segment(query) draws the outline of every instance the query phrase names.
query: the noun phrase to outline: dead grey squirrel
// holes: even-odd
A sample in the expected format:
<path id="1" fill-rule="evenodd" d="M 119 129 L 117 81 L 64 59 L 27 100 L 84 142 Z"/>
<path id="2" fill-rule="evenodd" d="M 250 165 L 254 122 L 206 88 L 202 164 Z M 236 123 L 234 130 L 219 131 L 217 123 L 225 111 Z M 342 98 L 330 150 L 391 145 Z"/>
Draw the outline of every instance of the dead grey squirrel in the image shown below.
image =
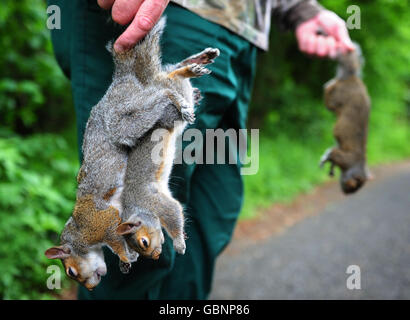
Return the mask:
<path id="1" fill-rule="evenodd" d="M 219 56 L 219 50 L 215 48 L 209 48 L 174 65 L 162 66 L 160 58 L 160 36 L 165 24 L 165 18 L 161 18 L 148 40 L 135 47 L 132 56 L 135 73 L 143 92 L 160 92 L 171 99 L 166 106 L 155 105 L 153 110 L 146 113 L 147 118 L 143 120 L 146 131 L 138 137 L 138 142 L 133 146 L 129 155 L 124 187 L 121 200 L 123 205 L 122 224 L 117 228 L 118 233 L 124 236 L 129 246 L 142 255 L 158 259 L 164 239 L 161 226 L 165 229 L 172 239 L 175 250 L 182 255 L 185 251 L 184 224 L 183 208 L 180 203 L 172 197 L 168 186 L 168 182 L 174 158 L 177 138 L 182 132 L 188 122 L 194 122 L 194 104 L 198 102 L 201 97 L 198 89 L 192 87 L 189 79 L 211 73 L 201 65 L 213 63 L 213 59 Z M 162 155 L 160 161 L 154 161 L 152 157 L 153 149 L 159 144 L 152 136 L 158 129 L 162 130 Z M 141 127 L 142 123 L 130 118 L 134 125 Z M 129 68 L 125 68 L 126 72 L 130 73 Z"/>
<path id="2" fill-rule="evenodd" d="M 370 174 L 366 164 L 366 150 L 368 123 L 370 108 L 370 98 L 365 85 L 361 79 L 361 69 L 363 61 L 360 45 L 356 44 L 355 50 L 345 54 L 340 54 L 337 59 L 338 63 L 338 67 L 336 77 L 325 84 L 324 97 L 326 107 L 337 115 L 337 119 L 334 129 L 334 135 L 337 141 L 337 146 L 327 150 L 321 159 L 321 167 L 327 161 L 331 162 L 330 176 L 334 174 L 334 166 L 337 165 L 341 170 L 340 184 L 343 192 L 347 194 L 355 192 L 370 178 Z"/>
<path id="3" fill-rule="evenodd" d="M 46 251 L 46 256 L 51 259 L 61 259 L 68 276 L 78 281 L 90 290 L 97 286 L 106 270 L 102 249 L 104 245 L 109 247 L 119 256 L 121 272 L 128 273 L 131 262 L 137 260 L 138 254 L 130 250 L 123 237 L 124 226 L 134 225 L 124 233 L 140 235 L 136 230 L 148 230 L 146 237 L 138 243 L 144 243 L 147 239 L 152 243 L 146 247 L 158 246 L 154 234 L 158 234 L 161 243 L 163 237 L 158 221 L 161 221 L 174 239 L 177 251 L 183 253 L 185 244 L 181 240 L 180 234 L 183 233 L 183 212 L 176 220 L 181 221 L 177 227 L 177 234 L 173 224 L 167 223 L 167 217 L 159 210 L 159 219 L 152 210 L 156 207 L 147 207 L 149 215 L 142 215 L 140 210 L 128 211 L 137 207 L 132 204 L 133 199 L 139 199 L 138 195 L 124 197 L 127 211 L 126 224 L 119 228 L 123 214 L 122 194 L 124 189 L 128 158 L 131 150 L 138 148 L 154 127 L 161 125 L 171 129 L 174 119 L 182 119 L 186 122 L 194 122 L 194 97 L 199 98 L 199 92 L 190 85 L 188 78 L 200 76 L 211 72 L 200 65 L 213 62 L 212 58 L 219 55 L 218 49 L 206 49 L 201 53 L 191 57 L 176 65 L 165 68 L 161 67 L 159 39 L 165 24 L 165 18 L 162 18 L 143 40 L 132 49 L 123 53 L 117 53 L 112 49 L 112 45 L 107 46 L 114 58 L 115 68 L 112 83 L 99 103 L 93 107 L 85 130 L 83 146 L 84 159 L 77 178 L 78 183 L 77 198 L 73 214 L 67 222 L 61 235 L 61 244 Z M 150 171 L 140 171 L 140 182 L 149 184 Z M 126 237 L 132 248 L 143 253 L 147 251 L 135 246 L 131 236 Z M 145 153 L 145 161 L 151 160 L 151 153 Z M 158 170 L 153 166 L 146 166 L 146 170 Z M 146 193 L 147 198 L 145 203 L 150 204 L 150 195 Z M 166 192 L 160 193 L 169 200 Z M 163 185 L 167 181 L 164 174 Z"/>

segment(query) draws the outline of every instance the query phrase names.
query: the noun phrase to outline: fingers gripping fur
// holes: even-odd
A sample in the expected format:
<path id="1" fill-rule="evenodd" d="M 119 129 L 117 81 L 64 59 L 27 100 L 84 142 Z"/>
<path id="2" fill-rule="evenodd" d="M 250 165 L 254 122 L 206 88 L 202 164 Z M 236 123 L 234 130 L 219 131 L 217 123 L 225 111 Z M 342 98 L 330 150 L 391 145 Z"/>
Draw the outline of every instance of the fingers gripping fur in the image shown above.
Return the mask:
<path id="1" fill-rule="evenodd" d="M 361 47 L 358 43 L 354 43 L 355 47 L 355 50 L 345 54 L 340 54 L 337 58 L 338 64 L 337 75 L 336 77 L 340 79 L 344 79 L 354 75 L 360 78 L 361 76 L 361 70 L 364 63 L 364 59 L 362 53 Z"/>
<path id="2" fill-rule="evenodd" d="M 124 52 L 118 53 L 114 50 L 114 43 L 115 42 L 111 41 L 106 45 L 106 49 L 110 52 L 113 57 L 114 65 L 114 78 L 117 77 L 132 73 L 134 63 L 135 63 L 136 54 L 136 50 L 129 50 Z"/>
<path id="3" fill-rule="evenodd" d="M 114 74 L 118 76 L 129 74 L 133 74 L 144 84 L 148 83 L 154 76 L 158 75 L 161 70 L 160 38 L 164 29 L 166 22 L 166 18 L 162 17 L 146 36 L 132 49 L 120 53 L 115 51 L 113 45 L 114 45 L 113 40 L 109 42 L 106 47 L 113 57 L 115 66 L 115 70 Z"/>
<path id="4" fill-rule="evenodd" d="M 166 24 L 166 18 L 162 17 L 140 43 L 136 45 L 134 49 L 136 54 L 135 58 L 134 73 L 139 79 L 142 83 L 147 83 L 161 71 L 161 58 L 160 39 Z"/>

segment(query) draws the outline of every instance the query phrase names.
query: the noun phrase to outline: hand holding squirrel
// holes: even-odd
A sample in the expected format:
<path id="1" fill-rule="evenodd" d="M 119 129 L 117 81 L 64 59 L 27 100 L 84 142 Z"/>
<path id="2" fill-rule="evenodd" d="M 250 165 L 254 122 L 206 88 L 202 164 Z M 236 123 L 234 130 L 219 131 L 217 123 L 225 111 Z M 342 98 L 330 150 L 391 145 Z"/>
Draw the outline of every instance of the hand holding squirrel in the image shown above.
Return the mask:
<path id="1" fill-rule="evenodd" d="M 100 7 L 107 10 L 110 9 L 112 10 L 111 14 L 114 21 L 121 25 L 130 24 L 126 30 L 117 40 L 114 45 L 114 50 L 117 52 L 122 52 L 131 48 L 139 41 L 150 31 L 160 18 L 170 0 L 97 0 Z"/>
<path id="2" fill-rule="evenodd" d="M 312 55 L 316 55 L 320 57 L 326 57 L 335 58 L 339 52 L 340 53 L 344 54 L 354 50 L 355 48 L 350 38 L 344 21 L 334 13 L 325 9 L 319 13 L 314 17 L 300 24 L 296 29 L 296 36 L 300 50 L 305 53 Z"/>

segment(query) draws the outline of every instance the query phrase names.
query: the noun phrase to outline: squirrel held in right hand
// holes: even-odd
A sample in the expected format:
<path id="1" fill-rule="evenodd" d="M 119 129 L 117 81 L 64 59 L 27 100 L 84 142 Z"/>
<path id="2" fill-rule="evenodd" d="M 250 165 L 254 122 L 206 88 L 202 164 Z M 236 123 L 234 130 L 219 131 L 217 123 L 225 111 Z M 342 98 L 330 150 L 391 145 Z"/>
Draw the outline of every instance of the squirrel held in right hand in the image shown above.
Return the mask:
<path id="1" fill-rule="evenodd" d="M 321 167 L 327 161 L 331 162 L 330 175 L 334 175 L 334 166 L 337 165 L 341 170 L 341 175 L 340 182 L 343 192 L 347 194 L 356 192 L 369 179 L 370 174 L 366 164 L 366 150 L 368 123 L 371 102 L 367 89 L 360 76 L 362 60 L 360 47 L 356 44 L 355 50 L 338 56 L 338 67 L 336 77 L 328 82 L 325 86 L 324 98 L 326 107 L 337 115 L 337 120 L 333 130 L 337 143 L 337 147 L 330 148 L 324 154 L 321 159 Z"/>

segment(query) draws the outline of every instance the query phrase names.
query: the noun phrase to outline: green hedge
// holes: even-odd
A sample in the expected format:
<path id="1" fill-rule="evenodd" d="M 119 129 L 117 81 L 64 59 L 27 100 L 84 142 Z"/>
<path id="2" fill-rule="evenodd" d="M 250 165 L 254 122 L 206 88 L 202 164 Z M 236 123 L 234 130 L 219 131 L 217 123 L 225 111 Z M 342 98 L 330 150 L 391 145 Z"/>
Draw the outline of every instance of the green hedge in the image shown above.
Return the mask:
<path id="1" fill-rule="evenodd" d="M 36 0 L 3 0 L 0 12 L 0 45 L 2 49 L 0 56 L 0 293 L 0 299 L 24 299 L 49 297 L 54 293 L 46 289 L 47 267 L 51 262 L 44 257 L 45 249 L 58 242 L 58 235 L 71 212 L 75 194 L 75 178 L 78 165 L 75 143 L 67 144 L 75 139 L 64 139 L 61 129 L 66 131 L 73 126 L 74 115 L 72 109 L 69 83 L 59 69 L 53 56 L 49 32 L 45 26 L 47 14 L 45 1 Z"/>

